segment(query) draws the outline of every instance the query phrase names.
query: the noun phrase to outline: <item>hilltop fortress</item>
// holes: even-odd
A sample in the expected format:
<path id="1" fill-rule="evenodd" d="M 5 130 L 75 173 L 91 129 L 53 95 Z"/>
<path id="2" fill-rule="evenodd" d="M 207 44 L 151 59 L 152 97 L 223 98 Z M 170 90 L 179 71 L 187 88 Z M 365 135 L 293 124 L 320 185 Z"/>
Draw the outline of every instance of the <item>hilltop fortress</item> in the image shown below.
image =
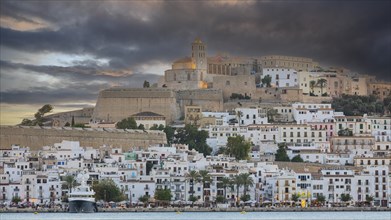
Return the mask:
<path id="1" fill-rule="evenodd" d="M 337 97 L 343 94 L 358 95 L 368 95 L 373 94 L 382 99 L 391 93 L 391 84 L 377 82 L 373 77 L 355 74 L 344 68 L 322 69 L 317 62 L 309 58 L 272 55 L 257 57 L 238 57 L 222 54 L 211 57 L 207 57 L 207 46 L 198 37 L 191 45 L 191 56 L 178 59 L 172 63 L 171 69 L 165 71 L 158 83 L 148 88 L 110 88 L 100 92 L 94 109 L 86 109 L 70 113 L 63 113 L 57 114 L 51 118 L 56 126 L 62 126 L 73 117 L 77 123 L 102 123 L 113 124 L 125 118 L 141 114 L 145 116 L 146 112 L 162 118 L 168 123 L 184 118 L 186 106 L 198 106 L 203 111 L 215 112 L 220 111 L 231 111 L 236 108 L 240 107 L 278 105 L 288 105 L 295 102 L 312 103 L 330 102 L 333 97 Z M 320 86 L 311 82 L 318 82 L 325 79 L 325 84 Z M 270 82 L 264 81 L 269 76 Z"/>
<path id="2" fill-rule="evenodd" d="M 207 57 L 207 47 L 200 39 L 196 39 L 191 46 L 191 57 L 187 57 L 181 58 L 173 62 L 171 69 L 165 71 L 164 75 L 154 88 L 114 88 L 101 91 L 91 118 L 93 122 L 116 122 L 140 112 L 153 112 L 164 116 L 167 122 L 169 123 L 179 119 L 184 116 L 185 106 L 201 106 L 203 111 L 226 111 L 243 104 L 246 105 L 253 104 L 258 105 L 260 100 L 274 102 L 279 102 L 283 96 L 288 90 L 257 88 L 256 81 L 263 66 L 270 66 L 277 62 L 277 60 L 286 60 L 285 66 L 298 66 L 312 68 L 317 64 L 310 59 L 306 58 L 275 57 L 265 57 L 258 60 L 254 58 L 240 57 L 235 57 L 231 58 L 226 56 Z M 233 93 L 241 94 L 250 98 L 246 100 L 231 100 L 230 98 Z M 293 96 L 290 94 L 291 101 L 302 101 L 300 97 L 300 92 L 295 91 Z M 261 65 L 263 61 L 265 65 Z"/>

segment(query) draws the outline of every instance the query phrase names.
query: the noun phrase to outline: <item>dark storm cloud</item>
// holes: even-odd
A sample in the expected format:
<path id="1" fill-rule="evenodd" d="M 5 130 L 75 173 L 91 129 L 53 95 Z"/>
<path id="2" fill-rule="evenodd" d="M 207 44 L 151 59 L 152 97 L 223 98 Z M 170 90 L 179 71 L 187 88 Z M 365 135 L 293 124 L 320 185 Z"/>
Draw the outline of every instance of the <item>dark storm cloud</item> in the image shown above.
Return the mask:
<path id="1" fill-rule="evenodd" d="M 113 86 L 132 87 L 138 88 L 142 87 L 144 79 L 154 84 L 160 76 L 152 74 L 144 74 L 140 73 L 128 74 L 123 74 L 119 72 L 110 72 L 100 67 L 74 66 L 67 67 L 51 66 L 39 66 L 15 63 L 0 60 L 0 65 L 3 71 L 2 75 L 11 71 L 13 72 L 18 71 L 27 72 L 31 75 L 31 80 L 34 80 L 34 74 L 47 75 L 52 76 L 60 80 L 60 83 L 46 83 L 39 87 L 32 87 L 27 90 L 13 89 L 2 90 L 0 94 L 0 101 L 6 103 L 22 103 L 26 104 L 49 103 L 74 102 L 95 102 L 98 94 L 99 90 L 109 88 Z M 23 75 L 18 81 L 22 82 L 26 80 Z M 13 75 L 13 77 L 18 77 L 18 75 Z"/>
<path id="2" fill-rule="evenodd" d="M 240 1 L 236 4 L 230 0 L 226 5 L 221 1 L 146 1 L 82 1 L 1 1 L 1 11 L 2 15 L 21 21 L 37 22 L 37 18 L 50 24 L 45 28 L 28 31 L 23 31 L 1 27 L 1 45 L 17 50 L 36 53 L 51 52 L 80 55 L 87 54 L 95 58 L 102 58 L 108 60 L 108 65 L 103 67 L 93 61 L 76 61 L 71 67 L 51 66 L 39 66 L 19 64 L 0 63 L 1 67 L 26 69 L 64 79 L 68 85 L 77 80 L 85 83 L 89 80 L 97 80 L 134 86 L 135 82 L 143 81 L 143 76 L 156 80 L 152 75 L 142 75 L 141 66 L 154 62 L 170 63 L 177 58 L 190 55 L 190 42 L 199 35 L 208 45 L 209 56 L 219 52 L 226 52 L 236 55 L 256 56 L 274 54 L 311 57 L 322 64 L 345 67 L 357 72 L 371 74 L 383 79 L 391 80 L 390 60 L 391 56 L 391 1 L 262 1 L 248 2 Z M 11 97 L 16 96 L 15 100 L 23 101 L 23 91 L 7 91 L 2 101 L 12 102 Z M 77 94 L 58 91 L 53 97 L 66 98 Z M 118 71 L 116 78 L 103 71 L 112 72 Z M 36 100 L 41 95 L 45 95 L 43 91 L 31 99 Z M 90 88 L 88 97 L 96 95 Z M 125 71 L 131 71 L 134 75 L 128 76 Z M 122 83 L 128 79 L 130 83 Z"/>

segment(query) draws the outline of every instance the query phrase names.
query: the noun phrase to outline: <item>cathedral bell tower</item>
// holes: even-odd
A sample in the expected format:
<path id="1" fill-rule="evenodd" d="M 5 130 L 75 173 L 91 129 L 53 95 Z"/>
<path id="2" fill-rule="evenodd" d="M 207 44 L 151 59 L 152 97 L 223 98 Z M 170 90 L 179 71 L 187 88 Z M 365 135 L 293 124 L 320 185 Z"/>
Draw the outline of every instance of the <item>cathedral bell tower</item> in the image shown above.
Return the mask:
<path id="1" fill-rule="evenodd" d="M 192 44 L 192 58 L 195 63 L 195 69 L 197 69 L 203 72 L 203 74 L 206 74 L 207 70 L 207 64 L 206 49 L 206 45 L 198 38 L 196 38 L 194 42 Z"/>

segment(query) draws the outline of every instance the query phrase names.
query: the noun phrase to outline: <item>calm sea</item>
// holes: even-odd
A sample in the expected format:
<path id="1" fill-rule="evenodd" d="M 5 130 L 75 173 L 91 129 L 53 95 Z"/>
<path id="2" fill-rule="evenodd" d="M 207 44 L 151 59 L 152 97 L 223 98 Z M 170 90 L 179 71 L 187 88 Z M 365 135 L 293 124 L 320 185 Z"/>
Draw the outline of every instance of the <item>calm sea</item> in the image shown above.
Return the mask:
<path id="1" fill-rule="evenodd" d="M 391 212 L 249 212 L 244 214 L 239 212 L 184 212 L 178 214 L 174 212 L 156 212 L 142 213 L 138 212 L 136 213 L 132 212 L 124 213 L 106 213 L 76 214 L 78 213 L 41 213 L 37 214 L 29 213 L 0 213 L 0 220 L 70 220 L 104 220 L 108 219 L 119 220 L 196 220 L 263 220 L 267 219 L 278 220 L 302 220 L 309 219 L 307 220 L 320 219 L 343 220 L 356 220 L 360 219 L 371 220 L 391 220 Z"/>

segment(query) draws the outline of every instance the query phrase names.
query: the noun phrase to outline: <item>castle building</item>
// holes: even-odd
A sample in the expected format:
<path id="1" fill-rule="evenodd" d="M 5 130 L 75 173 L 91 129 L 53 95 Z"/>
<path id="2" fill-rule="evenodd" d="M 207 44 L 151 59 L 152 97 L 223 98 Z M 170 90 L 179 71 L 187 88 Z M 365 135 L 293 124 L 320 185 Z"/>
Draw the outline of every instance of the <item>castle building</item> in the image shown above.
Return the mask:
<path id="1" fill-rule="evenodd" d="M 261 63 L 263 68 L 283 68 L 294 69 L 298 71 L 309 71 L 315 69 L 318 65 L 318 63 L 314 61 L 310 58 L 299 57 L 285 56 L 275 55 L 271 55 L 269 56 L 262 56 L 261 59 Z"/>
<path id="2" fill-rule="evenodd" d="M 207 67 L 206 46 L 198 37 L 192 44 L 192 50 L 191 57 L 187 57 L 176 60 L 172 65 L 171 69 L 165 71 L 163 79 L 159 84 L 160 87 L 167 87 L 176 90 L 199 89 L 203 89 L 207 88 L 206 76 L 207 72 Z"/>

